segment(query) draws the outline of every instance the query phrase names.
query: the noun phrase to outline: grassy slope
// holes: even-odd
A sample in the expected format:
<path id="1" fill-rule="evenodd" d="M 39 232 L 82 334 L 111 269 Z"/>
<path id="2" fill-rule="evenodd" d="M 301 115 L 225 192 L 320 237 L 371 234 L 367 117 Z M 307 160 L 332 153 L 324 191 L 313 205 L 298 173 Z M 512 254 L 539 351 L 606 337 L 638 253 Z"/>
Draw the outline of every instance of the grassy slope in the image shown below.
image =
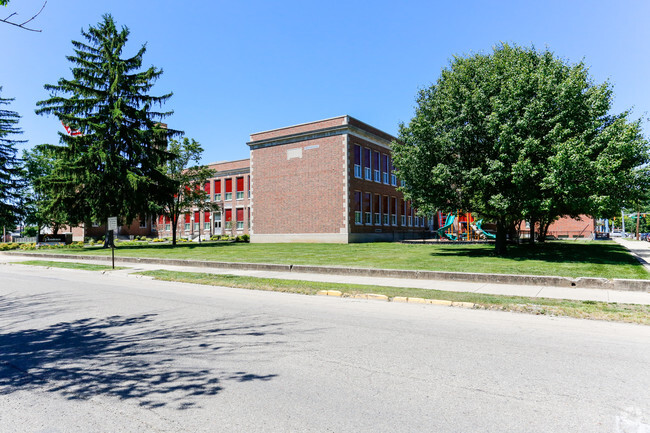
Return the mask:
<path id="1" fill-rule="evenodd" d="M 411 269 L 465 272 L 543 275 L 552 275 L 572 277 L 592 277 L 648 279 L 650 275 L 622 246 L 610 241 L 598 241 L 584 242 L 569 241 L 565 242 L 553 242 L 531 246 L 527 245 L 511 246 L 507 258 L 493 256 L 493 245 L 432 245 L 388 243 L 348 244 L 263 244 L 225 243 L 181 244 L 174 248 L 166 244 L 118 247 L 115 252 L 117 256 L 175 258 L 235 262 L 246 262 L 364 267 L 370 268 Z M 98 248 L 87 248 L 83 250 L 50 250 L 59 253 L 108 255 L 111 251 Z"/>
<path id="2" fill-rule="evenodd" d="M 556 299 L 493 295 L 488 294 L 457 292 L 412 288 L 402 288 L 353 284 L 330 283 L 275 279 L 202 273 L 195 273 L 157 270 L 140 272 L 139 274 L 151 276 L 160 280 L 249 289 L 287 292 L 314 295 L 320 290 L 338 290 L 347 295 L 366 293 L 384 294 L 390 298 L 398 296 L 475 303 L 477 308 L 563 316 L 601 320 L 618 321 L 650 325 L 650 306 L 644 305 L 621 304 L 590 301 L 576 301 Z"/>

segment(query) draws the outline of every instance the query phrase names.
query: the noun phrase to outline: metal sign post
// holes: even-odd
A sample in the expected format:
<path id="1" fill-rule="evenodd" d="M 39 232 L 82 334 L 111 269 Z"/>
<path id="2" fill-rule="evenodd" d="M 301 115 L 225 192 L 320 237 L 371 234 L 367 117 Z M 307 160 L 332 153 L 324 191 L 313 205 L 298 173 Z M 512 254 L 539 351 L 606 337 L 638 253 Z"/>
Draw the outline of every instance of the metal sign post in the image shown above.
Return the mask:
<path id="1" fill-rule="evenodd" d="M 112 263 L 112 269 L 114 269 L 115 268 L 114 263 L 114 256 L 115 236 L 115 232 L 117 229 L 117 217 L 109 217 L 107 223 L 107 229 L 108 229 L 111 240 Z"/>

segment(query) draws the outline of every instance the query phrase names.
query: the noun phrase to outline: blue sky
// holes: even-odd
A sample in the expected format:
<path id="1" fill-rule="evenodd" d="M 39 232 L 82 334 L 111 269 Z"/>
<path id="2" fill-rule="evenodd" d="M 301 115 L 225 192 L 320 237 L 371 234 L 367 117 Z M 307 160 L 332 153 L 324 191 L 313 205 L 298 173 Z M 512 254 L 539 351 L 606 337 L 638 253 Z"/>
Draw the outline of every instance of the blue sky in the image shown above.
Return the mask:
<path id="1" fill-rule="evenodd" d="M 165 71 L 153 90 L 153 94 L 175 93 L 165 107 L 176 112 L 166 122 L 204 145 L 204 162 L 247 158 L 250 133 L 346 114 L 396 135 L 399 122 L 407 122 L 412 117 L 417 89 L 433 84 L 452 56 L 488 51 L 501 41 L 548 49 L 572 63 L 584 60 L 596 82 L 608 80 L 614 85 L 613 113 L 633 109 L 632 118 L 648 118 L 650 110 L 650 25 L 650 2 L 644 1 L 478 1 L 452 2 L 422 1 L 237 1 L 81 1 L 51 0 L 33 24 L 43 32 L 31 33 L 0 23 L 1 57 L 0 76 L 1 96 L 17 98 L 10 108 L 22 115 L 21 124 L 28 147 L 42 143 L 56 143 L 62 127 L 55 118 L 34 115 L 35 102 L 49 96 L 42 86 L 71 76 L 66 56 L 72 54 L 71 39 L 81 40 L 80 30 L 100 21 L 102 13 L 111 13 L 119 25 L 128 26 L 132 33 L 126 53 L 132 54 L 146 41 L 145 66 L 154 65 Z M 26 19 L 43 5 L 40 0 L 12 0 L 7 8 L 0 8 L 3 16 L 15 11 Z M 644 130 L 649 137 L 650 125 L 644 120 Z"/>

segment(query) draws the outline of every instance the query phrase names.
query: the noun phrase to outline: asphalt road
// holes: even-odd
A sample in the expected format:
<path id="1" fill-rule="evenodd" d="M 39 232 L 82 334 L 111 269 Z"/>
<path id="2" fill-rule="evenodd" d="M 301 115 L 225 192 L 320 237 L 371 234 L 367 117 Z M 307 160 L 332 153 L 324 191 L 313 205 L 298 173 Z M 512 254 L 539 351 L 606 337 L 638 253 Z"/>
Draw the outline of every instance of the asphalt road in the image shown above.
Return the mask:
<path id="1" fill-rule="evenodd" d="M 0 265 L 0 432 L 66 433 L 71 432 L 564 432 L 650 432 L 650 328 L 644 326 L 423 305 L 389 303 L 176 284 L 88 272 Z"/>

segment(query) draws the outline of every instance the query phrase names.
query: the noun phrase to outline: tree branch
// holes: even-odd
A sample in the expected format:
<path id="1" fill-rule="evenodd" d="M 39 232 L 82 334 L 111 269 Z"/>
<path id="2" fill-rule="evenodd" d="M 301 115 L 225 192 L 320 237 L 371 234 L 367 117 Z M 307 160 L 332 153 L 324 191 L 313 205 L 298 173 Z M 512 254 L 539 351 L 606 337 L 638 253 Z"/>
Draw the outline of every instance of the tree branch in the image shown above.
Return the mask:
<path id="1" fill-rule="evenodd" d="M 48 1 L 46 0 L 39 11 L 29 19 L 21 23 L 10 21 L 11 17 L 12 17 L 18 14 L 15 12 L 11 14 L 7 17 L 3 19 L 0 19 L 0 23 L 1 22 L 15 26 L 21 28 L 25 30 L 36 32 L 43 32 L 40 30 L 34 29 L 24 26 L 35 19 L 44 9 Z"/>

